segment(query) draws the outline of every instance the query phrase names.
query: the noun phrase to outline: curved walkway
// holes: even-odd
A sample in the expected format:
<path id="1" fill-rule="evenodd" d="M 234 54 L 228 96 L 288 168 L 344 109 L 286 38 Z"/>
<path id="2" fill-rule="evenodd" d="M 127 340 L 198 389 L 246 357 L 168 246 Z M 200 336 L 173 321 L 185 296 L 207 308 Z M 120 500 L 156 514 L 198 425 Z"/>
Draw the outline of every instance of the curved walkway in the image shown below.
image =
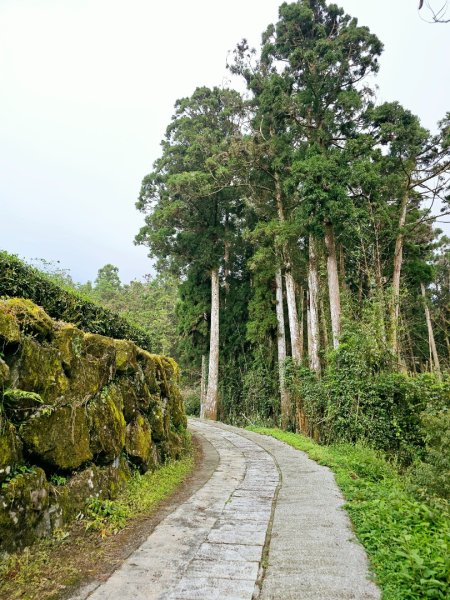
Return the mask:
<path id="1" fill-rule="evenodd" d="M 192 419 L 190 426 L 192 432 L 207 440 L 218 452 L 218 466 L 208 481 L 161 522 L 147 539 L 105 583 L 78 595 L 76 599 L 105 600 L 249 600 L 257 598 L 263 600 L 379 600 L 380 594 L 375 585 L 369 581 L 367 563 L 364 551 L 354 538 L 347 515 L 342 509 L 343 500 L 330 470 L 315 463 L 304 454 L 274 439 L 228 426 Z"/>

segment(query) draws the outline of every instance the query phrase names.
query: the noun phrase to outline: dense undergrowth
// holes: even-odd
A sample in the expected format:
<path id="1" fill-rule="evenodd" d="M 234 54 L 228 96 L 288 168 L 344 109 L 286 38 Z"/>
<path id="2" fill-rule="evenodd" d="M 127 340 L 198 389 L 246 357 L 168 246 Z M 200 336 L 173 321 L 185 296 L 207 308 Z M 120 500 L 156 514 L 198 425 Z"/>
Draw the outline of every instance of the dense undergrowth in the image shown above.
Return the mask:
<path id="1" fill-rule="evenodd" d="M 0 600 L 8 600 L 47 600 L 59 598 L 72 586 L 80 582 L 86 577 L 95 576 L 95 569 L 102 561 L 117 552 L 120 557 L 120 547 L 124 543 L 119 534 L 133 525 L 139 527 L 139 519 L 151 516 L 163 500 L 172 494 L 193 470 L 194 462 L 191 452 L 178 461 L 168 463 L 156 471 L 143 474 L 136 472 L 123 491 L 116 500 L 101 500 L 93 498 L 88 501 L 84 513 L 74 525 L 66 530 L 57 530 L 52 539 L 45 539 L 19 553 L 9 555 L 0 560 Z"/>
<path id="2" fill-rule="evenodd" d="M 254 431 L 272 436 L 300 450 L 307 452 L 310 458 L 332 469 L 346 500 L 346 508 L 351 518 L 357 536 L 366 549 L 378 584 L 382 590 L 384 600 L 422 600 L 426 599 L 443 600 L 449 597 L 450 589 L 449 575 L 450 571 L 449 546 L 450 527 L 448 503 L 444 499 L 430 495 L 426 497 L 409 476 L 403 475 L 379 453 L 362 445 L 343 444 L 326 446 L 318 444 L 304 436 L 275 429 L 250 427 Z"/>

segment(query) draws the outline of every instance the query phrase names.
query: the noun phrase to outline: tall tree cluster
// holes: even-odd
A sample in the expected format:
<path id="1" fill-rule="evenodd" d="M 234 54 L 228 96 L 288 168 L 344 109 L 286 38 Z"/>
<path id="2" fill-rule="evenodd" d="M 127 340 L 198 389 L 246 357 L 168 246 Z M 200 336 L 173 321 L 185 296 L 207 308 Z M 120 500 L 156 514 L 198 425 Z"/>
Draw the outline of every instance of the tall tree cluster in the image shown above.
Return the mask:
<path id="1" fill-rule="evenodd" d="M 450 113 L 443 117 L 434 136 L 421 126 L 419 118 L 396 102 L 375 104 L 373 90 L 382 44 L 376 36 L 337 6 L 321 0 L 302 0 L 280 5 L 278 22 L 265 29 L 260 50 L 250 49 L 245 39 L 236 47 L 230 71 L 245 80 L 248 90 L 245 98 L 232 89 L 197 88 L 192 96 L 178 101 L 152 172 L 144 178 L 137 206 L 147 216 L 136 242 L 147 245 L 161 272 L 172 272 L 181 278 L 177 310 L 179 334 L 178 354 L 190 377 L 203 377 L 202 416 L 234 420 L 279 418 L 284 428 L 307 429 L 308 406 L 301 387 L 291 386 L 292 380 L 319 382 L 331 374 L 348 346 L 368 331 L 372 350 L 363 342 L 360 350 L 373 373 L 380 369 L 407 374 L 430 372 L 439 380 L 449 365 L 449 242 L 433 227 L 439 212 L 448 213 L 450 154 Z"/>

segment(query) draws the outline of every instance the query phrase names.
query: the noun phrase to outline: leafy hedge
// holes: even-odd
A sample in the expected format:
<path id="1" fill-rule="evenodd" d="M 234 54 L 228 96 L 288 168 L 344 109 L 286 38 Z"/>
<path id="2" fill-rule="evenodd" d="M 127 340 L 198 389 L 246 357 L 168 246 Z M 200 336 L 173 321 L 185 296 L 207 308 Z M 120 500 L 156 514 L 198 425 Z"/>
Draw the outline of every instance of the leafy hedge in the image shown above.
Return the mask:
<path id="1" fill-rule="evenodd" d="M 127 339 L 131 340 L 144 349 L 151 350 L 150 338 L 144 330 L 131 324 L 124 318 L 86 299 L 80 294 L 75 291 L 64 289 L 49 279 L 46 275 L 4 251 L 0 251 L 0 296 L 28 298 L 39 305 L 53 318 L 71 323 L 87 332 L 100 334 L 118 339 Z"/>

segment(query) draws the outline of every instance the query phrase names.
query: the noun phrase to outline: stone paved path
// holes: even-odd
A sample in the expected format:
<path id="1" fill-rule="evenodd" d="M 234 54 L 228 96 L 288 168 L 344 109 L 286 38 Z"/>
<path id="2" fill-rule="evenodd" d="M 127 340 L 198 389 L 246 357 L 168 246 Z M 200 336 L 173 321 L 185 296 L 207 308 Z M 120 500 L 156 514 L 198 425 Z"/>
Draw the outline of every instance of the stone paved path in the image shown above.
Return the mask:
<path id="1" fill-rule="evenodd" d="M 190 425 L 192 431 L 209 441 L 219 454 L 219 464 L 208 482 L 161 522 L 149 537 L 104 584 L 95 584 L 80 592 L 73 600 L 241 600 L 259 599 L 264 600 L 379 600 L 379 590 L 368 579 L 367 562 L 363 549 L 354 539 L 348 518 L 342 508 L 343 500 L 329 469 L 317 465 L 305 455 L 274 439 L 223 425 L 194 420 Z"/>

